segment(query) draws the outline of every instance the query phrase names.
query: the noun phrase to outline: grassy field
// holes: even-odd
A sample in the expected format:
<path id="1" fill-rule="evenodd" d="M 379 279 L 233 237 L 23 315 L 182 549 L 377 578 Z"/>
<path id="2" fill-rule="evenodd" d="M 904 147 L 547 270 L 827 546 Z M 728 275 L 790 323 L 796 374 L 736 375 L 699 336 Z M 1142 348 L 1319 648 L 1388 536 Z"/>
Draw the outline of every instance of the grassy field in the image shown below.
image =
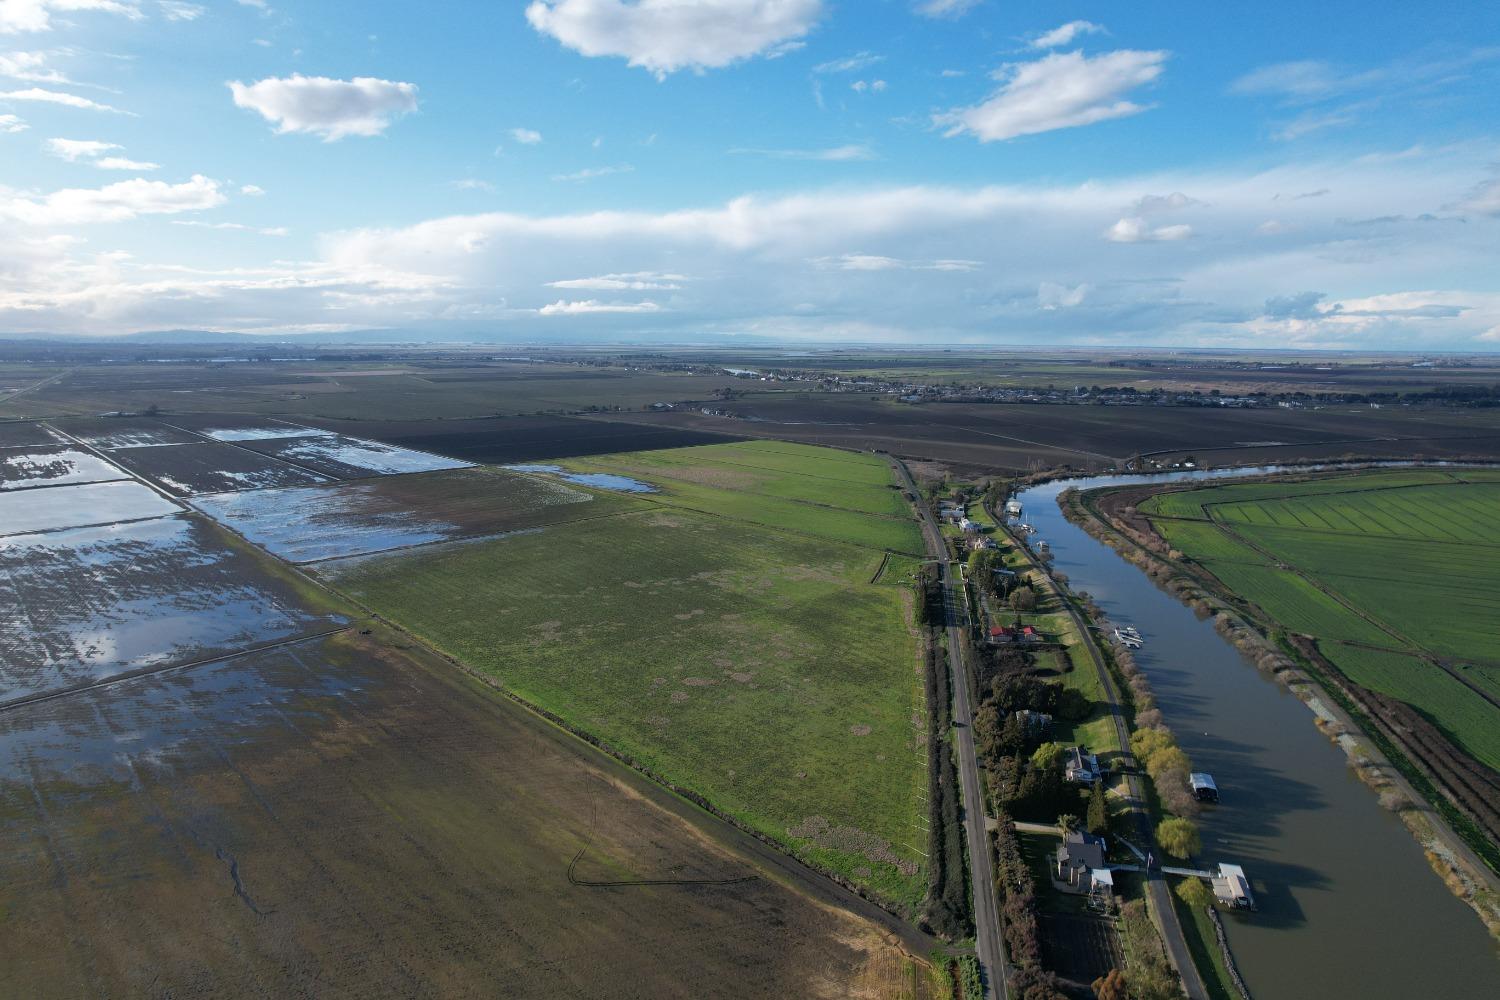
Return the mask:
<path id="1" fill-rule="evenodd" d="M 920 822 L 926 785 L 919 723 L 925 717 L 912 621 L 911 592 L 885 575 L 909 575 L 916 560 L 887 554 L 872 544 L 902 521 L 685 481 L 679 454 L 659 474 L 637 455 L 575 465 L 590 471 L 626 471 L 662 486 L 663 493 L 638 495 L 650 509 L 509 538 L 373 559 L 323 571 L 341 588 L 527 699 L 599 738 L 665 778 L 699 793 L 747 825 L 790 845 L 798 855 L 833 869 L 898 904 L 914 908 L 925 890 Z M 769 449 L 771 462 L 786 454 L 870 487 L 884 460 L 866 456 Z M 747 456 L 734 445 L 699 449 L 706 472 Z M 851 529 L 863 522 L 876 525 L 865 535 Z M 806 472 L 778 472 L 794 481 Z M 882 582 L 870 583 L 884 563 Z"/>
<path id="2" fill-rule="evenodd" d="M 561 463 L 576 472 L 618 474 L 654 483 L 661 491 L 658 502 L 786 530 L 914 555 L 924 552 L 919 526 L 894 484 L 888 463 L 873 456 L 778 442 L 745 442 L 739 444 L 571 459 Z"/>
<path id="3" fill-rule="evenodd" d="M 1321 638 L 1330 660 L 1357 683 L 1406 702 L 1444 730 L 1471 755 L 1500 770 L 1500 516 L 1500 484 L 1492 471 L 1393 470 L 1348 474 L 1302 482 L 1248 483 L 1160 495 L 1141 505 L 1172 544 L 1287 629 Z M 1446 671 L 1440 661 L 1464 674 L 1471 688 Z"/>

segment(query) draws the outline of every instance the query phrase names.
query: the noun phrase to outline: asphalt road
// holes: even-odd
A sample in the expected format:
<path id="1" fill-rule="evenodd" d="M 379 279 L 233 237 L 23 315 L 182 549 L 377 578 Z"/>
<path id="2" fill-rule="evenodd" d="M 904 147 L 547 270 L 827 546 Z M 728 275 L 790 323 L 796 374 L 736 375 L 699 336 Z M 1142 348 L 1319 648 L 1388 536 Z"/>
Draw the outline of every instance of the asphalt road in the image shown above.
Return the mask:
<path id="1" fill-rule="evenodd" d="M 981 780 L 973 736 L 973 709 L 970 699 L 970 667 L 963 655 L 962 628 L 967 617 L 963 602 L 957 599 L 954 575 L 939 528 L 903 462 L 894 464 L 916 502 L 929 552 L 940 563 L 945 596 L 946 630 L 949 659 L 954 675 L 954 745 L 962 795 L 976 933 L 976 954 L 988 997 L 1007 1000 L 1006 975 L 1007 960 L 1002 935 L 988 834 L 986 829 Z"/>
<path id="2" fill-rule="evenodd" d="M 1129 792 L 1128 799 L 1136 825 L 1136 841 L 1155 857 L 1155 865 L 1148 866 L 1146 890 L 1151 914 L 1163 940 L 1169 959 L 1178 972 L 1189 1000 L 1207 1000 L 1207 990 L 1193 962 L 1172 899 L 1170 887 L 1159 869 L 1161 853 L 1156 845 L 1142 779 L 1138 774 L 1128 774 L 1126 778 Z M 1052 584 L 1099 673 L 1107 697 L 1112 719 L 1120 745 L 1129 748 L 1129 731 L 1120 702 L 1119 692 L 1096 641 L 1081 614 L 1071 600 L 1062 596 L 1062 590 L 1052 578 L 1050 569 L 1034 557 L 1021 540 L 1012 535 L 1014 544 Z M 998 512 L 990 511 L 997 524 L 1006 524 Z"/>

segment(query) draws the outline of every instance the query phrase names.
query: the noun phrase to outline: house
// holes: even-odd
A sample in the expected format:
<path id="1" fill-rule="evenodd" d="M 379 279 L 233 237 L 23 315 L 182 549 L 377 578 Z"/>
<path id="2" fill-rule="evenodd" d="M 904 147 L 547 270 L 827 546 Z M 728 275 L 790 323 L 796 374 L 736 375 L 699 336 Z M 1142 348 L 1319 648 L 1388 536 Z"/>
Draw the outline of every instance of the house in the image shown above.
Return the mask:
<path id="1" fill-rule="evenodd" d="M 1065 833 L 1062 842 L 1056 850 L 1054 874 L 1057 880 L 1081 892 L 1093 893 L 1096 881 L 1096 872 L 1107 872 L 1105 858 L 1107 844 L 1104 838 L 1078 830 L 1072 830 Z"/>
<path id="2" fill-rule="evenodd" d="M 1219 803 L 1219 793 L 1214 780 L 1210 774 L 1199 772 L 1190 773 L 1189 780 L 1190 788 L 1195 798 L 1200 802 Z"/>
<path id="3" fill-rule="evenodd" d="M 1077 746 L 1069 748 L 1065 766 L 1065 777 L 1068 782 L 1091 784 L 1102 776 L 1097 756 L 1088 752 L 1085 747 Z"/>
<path id="4" fill-rule="evenodd" d="M 1040 632 L 1033 626 L 1028 625 L 1019 628 L 1017 637 L 1018 641 L 1026 643 L 1034 643 L 1041 642 L 1043 638 Z"/>
<path id="5" fill-rule="evenodd" d="M 1029 738 L 1044 738 L 1050 731 L 1054 718 L 1049 714 L 1026 709 L 1015 711 L 1014 716 L 1022 728 L 1024 734 Z"/>
<path id="6" fill-rule="evenodd" d="M 975 534 L 979 533 L 981 529 L 979 524 L 964 516 L 959 522 L 959 526 L 962 531 L 967 534 L 973 533 Z"/>
<path id="7" fill-rule="evenodd" d="M 981 535 L 968 539 L 967 546 L 971 551 L 981 551 L 993 549 L 997 547 L 993 539 Z"/>
<path id="8" fill-rule="evenodd" d="M 1005 507 L 1006 514 L 1011 517 L 1018 517 L 1022 516 L 1023 510 L 1023 506 L 1018 500 L 1009 500 Z"/>
<path id="9" fill-rule="evenodd" d="M 1016 630 L 1003 626 L 994 626 L 989 629 L 988 636 L 990 643 L 1000 645 L 1009 644 L 1015 641 L 1017 634 Z"/>
<path id="10" fill-rule="evenodd" d="M 1221 862 L 1218 875 L 1212 878 L 1211 882 L 1216 899 L 1223 905 L 1237 909 L 1254 909 L 1255 906 L 1247 876 L 1241 866 Z"/>

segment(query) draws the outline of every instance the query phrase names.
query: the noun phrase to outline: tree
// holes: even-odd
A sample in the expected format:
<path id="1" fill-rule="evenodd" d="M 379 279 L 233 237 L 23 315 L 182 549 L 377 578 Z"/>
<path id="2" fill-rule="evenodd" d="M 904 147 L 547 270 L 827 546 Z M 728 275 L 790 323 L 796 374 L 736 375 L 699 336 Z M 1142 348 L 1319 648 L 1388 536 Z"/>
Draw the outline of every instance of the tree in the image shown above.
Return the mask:
<path id="1" fill-rule="evenodd" d="M 1066 832 L 1070 832 L 1078 830 L 1082 824 L 1079 817 L 1071 813 L 1065 813 L 1058 816 L 1057 823 L 1060 829 Z"/>
<path id="2" fill-rule="evenodd" d="M 1037 602 L 1034 590 L 1026 585 L 1015 589 L 1010 596 L 1010 604 L 1013 610 L 1021 612 L 1030 612 L 1035 610 Z"/>
<path id="3" fill-rule="evenodd" d="M 1126 980 L 1123 971 L 1117 968 L 1109 971 L 1105 976 L 1095 980 L 1092 985 L 1093 992 L 1098 1000 L 1128 1000 L 1128 993 Z"/>
<path id="4" fill-rule="evenodd" d="M 1086 815 L 1087 828 L 1090 833 L 1101 836 L 1108 832 L 1110 816 L 1105 788 L 1103 781 L 1097 781 L 1092 784 Z"/>
<path id="5" fill-rule="evenodd" d="M 1212 905 L 1215 897 L 1207 884 L 1197 878 L 1187 878 L 1176 886 L 1175 890 L 1184 903 L 1195 909 L 1202 909 Z"/>
<path id="6" fill-rule="evenodd" d="M 1174 857 L 1187 859 L 1201 850 L 1201 839 L 1197 826 L 1192 821 L 1178 817 L 1169 817 L 1157 825 L 1156 838 L 1163 850 Z"/>

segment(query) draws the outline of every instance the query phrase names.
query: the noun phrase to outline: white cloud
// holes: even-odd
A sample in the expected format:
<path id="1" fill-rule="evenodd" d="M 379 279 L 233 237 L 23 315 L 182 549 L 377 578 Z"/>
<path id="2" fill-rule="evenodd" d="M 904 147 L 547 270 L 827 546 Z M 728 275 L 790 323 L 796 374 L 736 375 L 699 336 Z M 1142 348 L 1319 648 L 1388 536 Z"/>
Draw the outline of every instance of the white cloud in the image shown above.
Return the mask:
<path id="1" fill-rule="evenodd" d="M 254 111 L 277 126 L 278 134 L 303 133 L 321 135 L 328 143 L 349 136 L 375 136 L 383 133 L 395 118 L 417 110 L 416 85 L 367 77 L 342 80 L 295 74 L 286 78 L 268 78 L 249 85 L 236 81 L 228 83 L 236 106 Z"/>
<path id="2" fill-rule="evenodd" d="M 450 186 L 456 190 L 465 191 L 474 191 L 493 192 L 497 189 L 493 183 L 478 178 L 464 178 L 450 182 Z"/>
<path id="3" fill-rule="evenodd" d="M 581 182 L 612 175 L 633 172 L 634 166 L 627 164 L 582 169 L 574 172 L 553 175 L 551 180 L 559 182 Z"/>
<path id="4" fill-rule="evenodd" d="M 137 5 L 123 0 L 0 0 L 0 34 L 47 31 L 52 27 L 52 14 L 90 11 L 115 14 L 139 21 L 143 16 Z"/>
<path id="5" fill-rule="evenodd" d="M 119 156 L 101 157 L 93 162 L 98 169 L 140 172 L 147 172 L 159 169 L 161 165 L 147 161 L 139 161 Z"/>
<path id="6" fill-rule="evenodd" d="M 12 114 L 0 114 L 0 134 L 10 133 L 11 134 L 18 133 L 26 130 L 29 126 L 24 120 Z"/>
<path id="7" fill-rule="evenodd" d="M 533 145 L 540 144 L 543 140 L 543 136 L 539 131 L 523 128 L 515 128 L 510 130 L 511 137 L 518 143 L 525 145 Z"/>
<path id="8" fill-rule="evenodd" d="M 72 94 L 39 88 L 29 88 L 24 90 L 0 92 L 0 100 L 58 104 L 64 106 L 85 110 L 92 110 L 111 113 L 130 114 L 113 107 L 92 101 Z"/>
<path id="9" fill-rule="evenodd" d="M 547 282 L 546 287 L 572 290 L 595 291 L 639 291 L 680 290 L 687 279 L 684 275 L 670 273 L 648 272 L 629 272 L 609 274 L 591 278 L 569 279 Z"/>
<path id="10" fill-rule="evenodd" d="M 853 55 L 825 62 L 817 65 L 812 69 L 815 74 L 832 74 L 849 73 L 870 67 L 884 61 L 885 56 L 866 51 L 862 51 Z"/>
<path id="11" fill-rule="evenodd" d="M 240 194 L 245 196 L 254 197 L 264 196 L 266 192 L 261 187 L 251 184 L 247 184 L 240 187 Z"/>
<path id="12" fill-rule="evenodd" d="M 1173 212 L 1205 204 L 1204 203 L 1181 192 L 1173 192 L 1167 195 L 1145 195 L 1135 201 L 1133 208 L 1134 214 L 1143 215 Z"/>
<path id="13" fill-rule="evenodd" d="M 17 195 L 0 189 L 0 220 L 11 220 L 34 226 L 54 226 L 126 221 L 144 215 L 171 214 L 215 208 L 226 200 L 215 181 L 197 174 L 188 181 L 178 184 L 136 179 L 113 184 L 97 189 L 64 189 L 39 197 Z"/>
<path id="14" fill-rule="evenodd" d="M 570 301 L 560 300 L 540 308 L 536 311 L 543 316 L 571 316 L 597 314 L 635 314 L 660 312 L 661 308 L 658 304 L 648 301 L 635 303 L 603 302 L 592 300 Z"/>
<path id="15" fill-rule="evenodd" d="M 631 66 L 645 68 L 660 78 L 684 68 L 699 71 L 723 67 L 758 56 L 775 56 L 798 44 L 813 28 L 823 13 L 822 0 L 637 0 L 535 0 L 526 7 L 526 18 L 536 30 L 553 37 L 565 46 L 589 57 L 613 56 L 626 58 Z"/>
<path id="16" fill-rule="evenodd" d="M 1265 66 L 1244 75 L 1233 82 L 1230 87 L 1231 92 L 1243 95 L 1268 95 L 1289 98 L 1306 98 L 1320 96 L 1343 87 L 1339 76 L 1327 63 L 1313 60 L 1302 60 Z"/>
<path id="17" fill-rule="evenodd" d="M 802 160 L 830 162 L 872 161 L 878 157 L 869 146 L 862 144 L 849 144 L 825 149 L 774 149 L 736 148 L 728 151 L 732 154 L 764 156 L 777 159 Z"/>
<path id="18" fill-rule="evenodd" d="M 1091 289 L 1090 285 L 1085 283 L 1070 287 L 1052 282 L 1042 282 L 1038 287 L 1036 298 L 1038 307 L 1045 311 L 1075 308 L 1083 304 Z"/>
<path id="19" fill-rule="evenodd" d="M 1477 185 L 1468 196 L 1456 206 L 1461 211 L 1500 217 L 1500 177 Z"/>
<path id="20" fill-rule="evenodd" d="M 1047 49 L 1066 46 L 1082 35 L 1104 33 L 1106 29 L 1102 26 L 1085 20 L 1074 20 L 1042 34 L 1029 43 L 1033 49 Z"/>
<path id="21" fill-rule="evenodd" d="M 1194 234 L 1190 225 L 1174 225 L 1159 227 L 1152 227 L 1142 218 L 1138 216 L 1121 218 L 1106 230 L 1105 236 L 1109 241 L 1119 243 L 1170 242 L 1188 239 Z"/>
<path id="22" fill-rule="evenodd" d="M 284 227 L 258 227 L 238 223 L 226 222 L 213 223 L 195 220 L 172 220 L 172 224 L 178 226 L 223 231 L 234 231 L 247 232 L 270 237 L 283 237 L 289 235 L 289 230 Z"/>
<path id="23" fill-rule="evenodd" d="M 49 58 L 48 53 L 31 51 L 12 51 L 0 54 L 0 76 L 27 82 L 67 85 L 73 83 L 64 74 L 56 70 L 48 68 Z"/>
<path id="24" fill-rule="evenodd" d="M 948 137 L 970 132 L 985 143 L 1140 114 L 1146 107 L 1122 98 L 1130 91 L 1154 81 L 1161 73 L 1168 53 L 1161 51 L 1120 50 L 1089 58 L 1078 52 L 1049 55 L 1034 62 L 1005 66 L 995 74 L 1003 86 L 983 103 L 934 116 L 934 123 L 946 128 Z"/>
<path id="25" fill-rule="evenodd" d="M 959 18 L 979 5 L 984 0 L 920 0 L 915 8 L 918 13 L 924 16 L 936 18 Z"/>
<path id="26" fill-rule="evenodd" d="M 94 140 L 75 140 L 52 138 L 47 140 L 45 147 L 50 154 L 70 162 L 84 162 L 104 170 L 139 171 L 150 171 L 159 169 L 159 164 L 132 160 L 118 155 L 105 155 L 124 148 L 118 144 Z"/>
<path id="27" fill-rule="evenodd" d="M 207 11 L 200 5 L 179 0 L 158 0 L 158 5 L 164 17 L 170 21 L 195 21 Z"/>
<path id="28" fill-rule="evenodd" d="M 870 80 L 872 81 L 860 80 L 855 81 L 850 84 L 852 90 L 862 93 L 867 91 L 877 93 L 885 91 L 888 85 L 886 81 L 882 79 Z"/>
<path id="29" fill-rule="evenodd" d="M 938 271 L 961 272 L 978 270 L 982 265 L 977 261 L 956 259 L 910 260 L 893 257 L 858 253 L 812 259 L 812 264 L 821 269 L 861 272 L 894 271 Z"/>

